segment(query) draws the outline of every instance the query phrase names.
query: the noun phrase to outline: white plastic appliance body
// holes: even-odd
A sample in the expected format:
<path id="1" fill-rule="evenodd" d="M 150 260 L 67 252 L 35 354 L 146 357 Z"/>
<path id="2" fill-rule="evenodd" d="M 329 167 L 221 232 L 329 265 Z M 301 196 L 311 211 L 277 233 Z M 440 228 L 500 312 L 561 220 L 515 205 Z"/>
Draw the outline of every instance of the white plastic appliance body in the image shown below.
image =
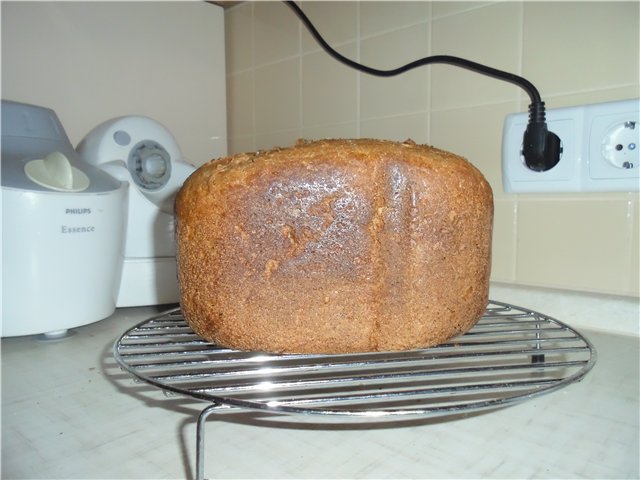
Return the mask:
<path id="1" fill-rule="evenodd" d="M 2 337 L 44 333 L 47 337 L 63 335 L 68 329 L 95 322 L 111 315 L 114 311 L 122 264 L 124 231 L 128 185 L 114 179 L 97 168 L 81 163 L 52 109 L 2 100 Z"/>
<path id="2" fill-rule="evenodd" d="M 82 160 L 100 168 L 115 178 L 130 185 L 129 191 L 123 267 L 117 299 L 117 307 L 150 305 L 174 303 L 179 301 L 175 255 L 174 226 L 174 214 L 173 207 L 176 193 L 195 168 L 183 160 L 178 144 L 172 134 L 161 124 L 147 117 L 139 116 L 125 116 L 106 121 L 89 132 L 77 146 L 77 150 Z"/>

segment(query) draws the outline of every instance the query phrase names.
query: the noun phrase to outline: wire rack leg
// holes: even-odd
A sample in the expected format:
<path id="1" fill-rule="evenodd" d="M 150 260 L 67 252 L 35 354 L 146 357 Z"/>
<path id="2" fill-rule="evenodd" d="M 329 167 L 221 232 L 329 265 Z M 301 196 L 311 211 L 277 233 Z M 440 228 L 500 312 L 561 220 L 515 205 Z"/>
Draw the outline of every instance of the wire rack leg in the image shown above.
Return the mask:
<path id="1" fill-rule="evenodd" d="M 196 480 L 204 480 L 204 456 L 205 434 L 205 423 L 210 414 L 220 407 L 215 403 L 205 408 L 200 414 L 198 418 L 197 425 L 196 450 Z"/>
<path id="2" fill-rule="evenodd" d="M 536 349 L 541 351 L 542 347 L 540 340 L 541 340 L 541 334 L 540 330 L 542 321 L 538 313 L 534 312 L 533 314 L 535 319 L 537 322 L 535 326 L 536 336 Z M 545 362 L 545 357 L 544 352 L 540 354 L 536 354 L 532 355 L 531 359 L 531 363 L 536 364 L 541 364 Z"/>

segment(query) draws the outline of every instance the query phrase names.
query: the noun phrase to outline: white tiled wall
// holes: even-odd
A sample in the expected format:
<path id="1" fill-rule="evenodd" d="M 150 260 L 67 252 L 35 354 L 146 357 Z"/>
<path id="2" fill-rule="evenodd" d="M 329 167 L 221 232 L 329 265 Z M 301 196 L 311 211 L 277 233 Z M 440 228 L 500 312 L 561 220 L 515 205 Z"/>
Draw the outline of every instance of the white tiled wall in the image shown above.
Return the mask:
<path id="1" fill-rule="evenodd" d="M 280 2 L 246 2 L 225 11 L 226 34 L 229 146 L 230 153 L 291 144 L 299 137 L 373 137 L 401 140 L 409 138 L 462 154 L 482 170 L 494 188 L 496 211 L 494 233 L 493 279 L 498 281 L 639 296 L 639 202 L 637 193 L 505 195 L 501 185 L 500 153 L 503 118 L 506 114 L 526 110 L 529 97 L 518 87 L 448 65 L 434 65 L 390 79 L 373 77 L 353 71 L 325 55 L 291 11 Z M 342 54 L 375 68 L 388 69 L 426 55 L 444 54 L 455 55 L 525 76 L 537 86 L 549 108 L 640 97 L 639 2 L 405 2 L 383 2 L 302 2 L 301 6 L 328 42 Z"/>
<path id="2" fill-rule="evenodd" d="M 41 1 L 27 2 L 2 0 L 0 4 L 1 28 L 1 76 L 2 98 L 52 108 L 60 119 L 71 141 L 75 146 L 95 126 L 112 118 L 127 115 L 146 115 L 165 125 L 176 138 L 186 161 L 198 164 L 226 152 L 226 136 L 223 13 L 221 7 L 202 2 L 133 2 Z"/>

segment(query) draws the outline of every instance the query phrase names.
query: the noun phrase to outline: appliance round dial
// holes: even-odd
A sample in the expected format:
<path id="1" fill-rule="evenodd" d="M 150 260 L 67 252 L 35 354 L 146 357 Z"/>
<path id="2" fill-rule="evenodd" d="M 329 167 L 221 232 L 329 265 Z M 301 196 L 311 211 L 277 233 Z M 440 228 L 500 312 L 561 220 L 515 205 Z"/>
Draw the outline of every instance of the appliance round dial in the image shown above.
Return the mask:
<path id="1" fill-rule="evenodd" d="M 130 152 L 128 160 L 128 167 L 134 181 L 139 187 L 148 190 L 157 190 L 165 186 L 169 181 L 171 174 L 171 155 L 159 144 L 151 140 L 143 140 L 136 145 Z"/>

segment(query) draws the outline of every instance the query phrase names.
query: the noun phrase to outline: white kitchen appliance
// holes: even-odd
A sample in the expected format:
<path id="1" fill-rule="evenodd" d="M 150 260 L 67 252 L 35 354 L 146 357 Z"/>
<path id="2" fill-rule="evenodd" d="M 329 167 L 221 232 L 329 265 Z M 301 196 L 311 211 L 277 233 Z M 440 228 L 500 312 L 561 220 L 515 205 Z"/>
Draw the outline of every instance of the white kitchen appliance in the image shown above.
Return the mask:
<path id="1" fill-rule="evenodd" d="M 69 328 L 88 324 L 109 316 L 114 312 L 122 265 L 127 192 L 128 186 L 95 167 L 80 161 L 54 111 L 47 108 L 10 101 L 2 100 L 1 184 L 2 188 L 2 337 L 44 333 L 49 336 L 63 336 Z"/>
<path id="2" fill-rule="evenodd" d="M 195 168 L 183 160 L 178 144 L 172 134 L 161 124 L 149 118 L 141 116 L 124 116 L 109 120 L 92 129 L 77 146 L 77 151 L 84 162 L 97 166 L 115 178 L 129 185 L 128 212 L 123 266 L 117 301 L 118 307 L 173 303 L 179 301 L 175 255 L 174 230 L 174 201 L 176 193 Z"/>

